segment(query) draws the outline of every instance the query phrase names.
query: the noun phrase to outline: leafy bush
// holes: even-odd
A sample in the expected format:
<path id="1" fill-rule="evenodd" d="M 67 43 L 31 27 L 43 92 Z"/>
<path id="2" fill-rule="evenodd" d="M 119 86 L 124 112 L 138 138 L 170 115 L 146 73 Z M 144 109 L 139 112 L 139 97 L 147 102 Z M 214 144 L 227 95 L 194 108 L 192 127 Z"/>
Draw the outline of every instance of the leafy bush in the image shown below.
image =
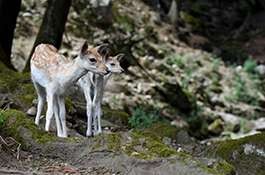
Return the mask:
<path id="1" fill-rule="evenodd" d="M 133 111 L 132 115 L 133 116 L 129 118 L 129 125 L 133 128 L 141 129 L 149 127 L 154 123 L 159 122 L 157 121 L 161 120 L 161 119 L 157 112 L 153 111 L 149 112 L 144 111 L 142 108 L 137 108 Z"/>
<path id="2" fill-rule="evenodd" d="M 255 69 L 257 65 L 255 61 L 254 60 L 249 58 L 250 59 L 247 59 L 244 63 L 243 67 L 244 69 L 247 73 L 251 73 L 251 74 L 255 73 Z"/>

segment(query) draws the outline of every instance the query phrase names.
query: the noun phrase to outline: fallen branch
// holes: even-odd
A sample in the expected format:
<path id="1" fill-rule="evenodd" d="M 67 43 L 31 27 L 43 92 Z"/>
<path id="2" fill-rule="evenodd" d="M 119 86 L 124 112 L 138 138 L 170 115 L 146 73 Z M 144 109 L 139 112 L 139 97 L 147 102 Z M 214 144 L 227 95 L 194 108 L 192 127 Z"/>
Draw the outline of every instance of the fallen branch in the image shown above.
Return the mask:
<path id="1" fill-rule="evenodd" d="M 16 157 L 17 160 L 19 160 L 20 156 L 20 152 L 21 144 L 18 142 L 13 138 L 11 137 L 7 137 L 5 140 L 4 138 L 0 136 L 0 146 L 4 148 L 5 150 L 9 152 Z"/>

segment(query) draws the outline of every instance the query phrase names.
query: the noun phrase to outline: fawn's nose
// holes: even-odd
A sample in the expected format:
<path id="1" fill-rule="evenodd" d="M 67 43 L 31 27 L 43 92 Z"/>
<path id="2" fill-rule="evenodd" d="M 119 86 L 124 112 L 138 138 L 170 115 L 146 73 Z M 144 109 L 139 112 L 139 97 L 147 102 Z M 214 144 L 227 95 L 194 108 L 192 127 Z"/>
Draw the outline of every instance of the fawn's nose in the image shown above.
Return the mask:
<path id="1" fill-rule="evenodd" d="M 109 74 L 111 71 L 108 69 L 107 68 L 105 75 Z"/>

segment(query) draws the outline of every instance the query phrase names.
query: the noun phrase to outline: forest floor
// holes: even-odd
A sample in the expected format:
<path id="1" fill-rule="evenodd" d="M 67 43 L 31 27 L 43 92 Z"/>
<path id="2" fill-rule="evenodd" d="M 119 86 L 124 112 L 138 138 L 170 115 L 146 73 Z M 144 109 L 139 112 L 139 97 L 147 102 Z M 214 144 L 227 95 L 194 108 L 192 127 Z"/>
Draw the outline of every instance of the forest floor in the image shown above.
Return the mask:
<path id="1" fill-rule="evenodd" d="M 36 96 L 30 80 L 29 74 L 10 72 L 0 66 L 0 126 L 1 130 L 0 153 L 0 174 L 127 174 L 171 174 L 204 175 L 208 174 L 225 175 L 241 174 L 245 175 L 264 174 L 265 140 L 264 130 L 265 126 L 264 110 L 265 98 L 264 83 L 265 67 L 249 58 L 241 64 L 227 64 L 227 61 L 213 53 L 203 51 L 201 47 L 210 43 L 209 39 L 194 33 L 189 34 L 188 44 L 178 39 L 176 30 L 169 24 L 162 21 L 160 15 L 140 0 L 134 1 L 125 0 L 122 4 L 115 1 L 112 8 L 113 14 L 113 25 L 109 27 L 104 27 L 91 11 L 91 7 L 84 6 L 85 2 L 75 2 L 70 12 L 66 26 L 61 53 L 70 57 L 76 57 L 79 47 L 85 39 L 92 43 L 108 42 L 112 45 L 113 53 L 124 52 L 132 64 L 126 74 L 115 75 L 108 84 L 103 104 L 104 108 L 103 125 L 104 131 L 102 135 L 89 138 L 84 136 L 86 127 L 85 104 L 82 94 L 74 90 L 67 98 L 67 124 L 70 134 L 68 139 L 57 138 L 54 127 L 51 133 L 43 132 L 43 126 L 37 128 L 33 123 L 33 117 L 36 112 Z M 22 70 L 39 28 L 46 5 L 28 0 L 23 2 L 17 25 L 13 50 L 13 61 L 18 70 Z M 262 36 L 255 36 L 252 40 L 241 44 L 249 54 L 262 59 Z M 192 105 L 192 113 L 178 111 L 179 103 L 175 103 L 180 97 L 175 93 L 179 84 Z M 164 87 L 166 94 L 162 94 L 157 91 L 157 87 Z M 138 66 L 134 59 L 138 61 L 145 69 Z M 173 86 L 166 86 L 169 82 Z M 214 49 L 217 53 L 219 48 Z M 231 49 L 229 53 L 235 50 Z"/>

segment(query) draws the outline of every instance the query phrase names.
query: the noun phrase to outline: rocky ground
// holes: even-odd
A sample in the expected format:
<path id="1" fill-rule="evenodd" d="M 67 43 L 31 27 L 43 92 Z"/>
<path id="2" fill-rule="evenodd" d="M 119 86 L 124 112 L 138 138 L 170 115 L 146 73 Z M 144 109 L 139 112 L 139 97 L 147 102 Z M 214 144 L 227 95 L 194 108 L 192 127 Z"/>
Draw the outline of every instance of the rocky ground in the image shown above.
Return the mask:
<path id="1" fill-rule="evenodd" d="M 104 134 L 90 138 L 84 137 L 85 129 L 85 105 L 82 94 L 76 89 L 72 89 L 67 98 L 67 125 L 70 131 L 70 137 L 66 139 L 55 138 L 55 132 L 47 133 L 43 132 L 43 127 L 37 128 L 33 123 L 33 117 L 36 111 L 36 97 L 28 73 L 17 73 L 9 71 L 0 64 L 0 141 L 0 174 L 177 174 L 186 175 L 199 174 L 218 174 L 231 175 L 236 174 L 251 175 L 255 174 L 260 175 L 264 174 L 265 138 L 264 132 L 265 127 L 264 108 L 264 82 L 265 67 L 249 58 L 240 65 L 232 65 L 214 54 L 201 50 L 200 46 L 205 46 L 210 42 L 207 38 L 193 33 L 189 35 L 188 43 L 177 39 L 177 31 L 169 24 L 161 21 L 161 16 L 146 4 L 139 0 L 131 1 L 124 0 L 122 4 L 114 0 L 110 21 L 103 20 L 100 16 L 96 16 L 90 6 L 85 6 L 83 1 L 74 2 L 73 7 L 69 15 L 61 52 L 70 57 L 77 56 L 79 47 L 85 38 L 91 43 L 110 42 L 114 54 L 121 52 L 126 53 L 127 62 L 123 62 L 123 66 L 128 66 L 128 62 L 132 65 L 125 74 L 115 75 L 108 85 L 104 100 L 104 114 L 103 118 Z M 36 35 L 44 12 L 45 3 L 28 0 L 23 2 L 23 6 L 19 17 L 16 31 L 13 52 L 13 61 L 17 68 L 21 70 L 33 44 Z M 111 27 L 106 27 L 111 20 Z M 191 112 L 186 112 L 191 108 Z"/>

